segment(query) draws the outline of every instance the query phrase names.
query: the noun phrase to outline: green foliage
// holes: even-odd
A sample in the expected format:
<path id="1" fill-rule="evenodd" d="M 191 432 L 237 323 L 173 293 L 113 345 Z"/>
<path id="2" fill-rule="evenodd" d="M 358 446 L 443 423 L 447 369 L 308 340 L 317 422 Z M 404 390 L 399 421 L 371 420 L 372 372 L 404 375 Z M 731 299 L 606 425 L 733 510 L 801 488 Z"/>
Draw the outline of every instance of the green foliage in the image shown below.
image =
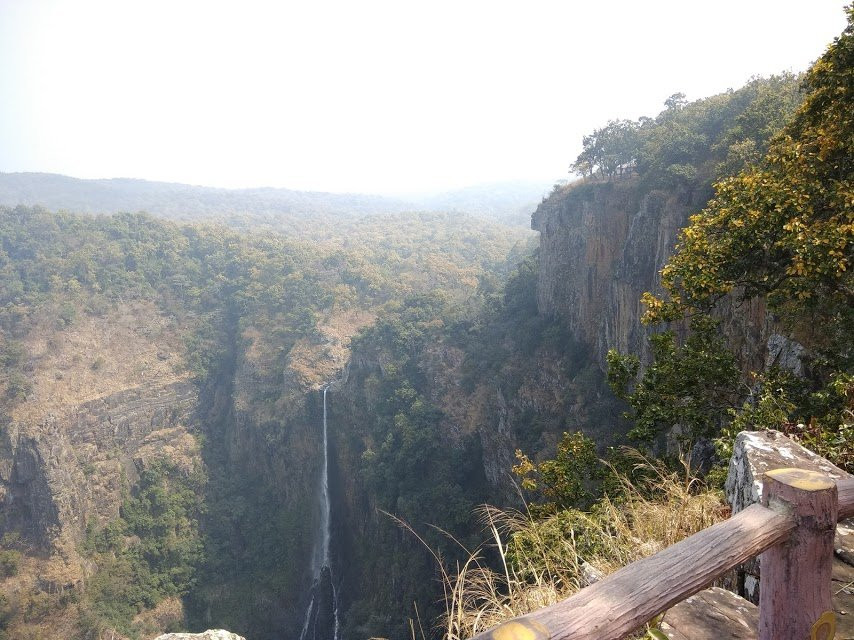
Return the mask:
<path id="1" fill-rule="evenodd" d="M 592 175 L 597 169 L 602 176 L 610 177 L 632 171 L 635 165 L 638 142 L 638 134 L 639 124 L 628 120 L 615 120 L 610 122 L 604 127 L 583 138 L 583 150 L 570 168 L 585 177 Z"/>
<path id="2" fill-rule="evenodd" d="M 637 174 L 644 190 L 706 186 L 714 176 L 755 164 L 766 151 L 768 142 L 798 105 L 797 79 L 789 73 L 768 78 L 755 78 L 742 88 L 689 103 L 681 93 L 670 96 L 665 102 L 665 109 L 655 119 L 643 117 L 636 121 L 613 121 L 583 138 L 583 150 L 570 168 L 584 177 L 599 176 L 606 179 Z"/>
<path id="3" fill-rule="evenodd" d="M 154 606 L 165 597 L 186 594 L 194 585 L 197 568 L 204 561 L 199 521 L 204 508 L 202 492 L 206 479 L 198 471 L 188 475 L 164 460 L 157 460 L 143 471 L 134 493 L 125 495 L 119 518 L 100 530 L 89 528 L 85 547 L 94 555 L 98 570 L 87 585 L 86 606 L 93 619 L 108 623 L 123 633 L 135 635 L 138 631 L 131 622 L 135 615 Z"/>
<path id="4" fill-rule="evenodd" d="M 506 559 L 513 572 L 522 581 L 535 584 L 538 575 L 558 575 L 570 568 L 575 569 L 578 562 L 584 558 L 591 558 L 603 553 L 604 549 L 601 543 L 601 529 L 593 516 L 579 509 L 563 508 L 550 513 L 546 511 L 532 513 L 530 521 L 512 533 L 506 547 Z M 567 547 L 566 540 L 572 540 L 571 553 Z"/>
<path id="5" fill-rule="evenodd" d="M 726 348 L 713 320 L 703 317 L 695 317 L 691 323 L 691 332 L 680 345 L 673 331 L 666 331 L 650 337 L 653 361 L 638 381 L 633 383 L 639 366 L 637 356 L 623 356 L 612 350 L 608 352 L 609 381 L 615 393 L 630 404 L 632 411 L 629 416 L 635 423 L 628 435 L 645 443 L 651 443 L 660 435 L 673 427 L 678 427 L 680 436 L 687 442 L 717 434 L 737 397 L 734 390 L 739 376 L 734 357 Z"/>
<path id="6" fill-rule="evenodd" d="M 790 374 L 773 369 L 754 380 L 753 391 L 740 409 L 730 411 L 732 420 L 722 431 L 715 444 L 722 459 L 727 459 L 732 453 L 732 445 L 737 433 L 748 430 L 778 429 L 799 441 L 806 447 L 849 471 L 854 470 L 854 384 L 854 376 L 843 373 L 834 374 L 828 385 L 809 392 L 806 382 Z"/>
<path id="7" fill-rule="evenodd" d="M 346 448 L 360 453 L 360 483 L 370 504 L 417 526 L 426 522 L 452 534 L 463 546 L 477 539 L 470 514 L 473 506 L 489 496 L 483 469 L 490 464 L 481 448 L 480 420 L 504 420 L 493 414 L 471 417 L 459 408 L 486 401 L 486 411 L 494 411 L 496 394 L 506 406 L 506 423 L 518 445 L 537 457 L 562 431 L 578 429 L 583 416 L 609 437 L 616 437 L 619 414 L 607 411 L 594 415 L 590 407 L 601 408 L 605 379 L 567 329 L 555 320 L 538 314 L 536 297 L 537 259 L 530 256 L 519 263 L 503 286 L 494 280 L 482 279 L 475 302 L 481 303 L 480 309 L 463 308 L 437 296 L 410 297 L 398 305 L 390 305 L 374 326 L 361 332 L 352 342 L 353 354 L 348 387 L 354 392 L 346 413 L 332 416 L 349 436 Z M 366 593 L 350 606 L 345 628 L 361 635 L 406 636 L 405 619 L 388 614 L 400 610 L 400 601 L 416 601 L 423 620 L 436 616 L 437 585 L 431 579 L 431 556 L 409 538 L 401 540 L 391 520 L 382 520 L 359 537 L 368 547 L 356 546 L 348 556 L 358 565 L 364 580 L 350 589 Z M 597 487 L 594 447 L 591 440 L 572 433 L 562 445 L 563 463 L 544 467 L 546 483 L 554 483 L 556 500 L 588 502 Z M 514 406 L 524 384 L 535 388 L 543 378 L 556 387 L 552 375 L 569 383 L 547 407 Z M 449 563 L 466 559 L 460 547 L 432 528 L 422 538 Z M 574 455 L 583 458 L 594 478 L 588 479 L 584 464 L 576 465 L 573 479 L 561 465 Z M 374 572 L 381 572 L 395 588 L 376 587 Z M 542 372 L 542 362 L 554 363 L 554 371 Z M 577 407 L 570 419 L 567 406 Z"/>
<path id="8" fill-rule="evenodd" d="M 376 354 L 384 363 L 383 376 L 368 381 L 375 393 L 370 412 L 374 419 L 366 438 L 373 443 L 362 455 L 362 475 L 380 507 L 406 520 L 427 521 L 455 531 L 467 523 L 475 498 L 468 482 L 465 459 L 474 443 L 465 441 L 451 442 L 442 431 L 443 412 L 429 400 L 429 382 L 419 364 L 429 348 L 441 339 L 448 312 L 441 299 L 434 296 L 420 296 L 406 300 L 397 311 L 387 314 L 353 340 L 354 351 L 364 354 Z"/>
<path id="9" fill-rule="evenodd" d="M 14 608 L 10 602 L 8 596 L 4 593 L 0 593 L 0 640 L 6 640 L 7 636 L 5 630 L 9 622 L 15 614 Z"/>
<path id="10" fill-rule="evenodd" d="M 0 575 L 7 577 L 17 575 L 22 557 L 19 551 L 11 549 L 0 550 Z"/>
<path id="11" fill-rule="evenodd" d="M 536 492 L 539 497 L 538 502 L 529 506 L 534 515 L 550 514 L 564 509 L 589 507 L 595 492 L 594 484 L 603 477 L 603 469 L 596 454 L 596 443 L 579 432 L 573 433 L 564 432 L 563 436 L 558 444 L 555 457 L 535 464 L 520 450 L 516 451 L 517 464 L 512 469 L 514 474 L 520 478 L 523 489 L 532 492 Z"/>
<path id="12" fill-rule="evenodd" d="M 32 390 L 32 382 L 26 374 L 16 370 L 12 370 L 7 376 L 6 385 L 6 397 L 13 401 L 25 400 Z"/>

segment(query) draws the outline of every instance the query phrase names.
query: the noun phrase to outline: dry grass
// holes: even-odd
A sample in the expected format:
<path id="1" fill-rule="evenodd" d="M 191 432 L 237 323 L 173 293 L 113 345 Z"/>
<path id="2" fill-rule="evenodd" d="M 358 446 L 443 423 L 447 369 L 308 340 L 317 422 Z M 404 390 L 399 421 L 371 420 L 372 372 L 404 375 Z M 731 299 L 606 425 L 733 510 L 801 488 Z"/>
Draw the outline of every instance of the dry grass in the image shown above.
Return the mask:
<path id="1" fill-rule="evenodd" d="M 668 471 L 661 463 L 652 461 L 633 451 L 639 469 L 648 473 L 648 479 L 636 485 L 624 475 L 617 474 L 622 490 L 620 500 L 605 498 L 598 505 L 597 519 L 600 523 L 602 552 L 588 560 L 604 573 L 609 573 L 625 565 L 658 552 L 685 538 L 729 517 L 729 508 L 720 492 L 707 489 L 698 478 L 691 473 L 689 464 L 684 462 L 681 472 Z"/>
<path id="2" fill-rule="evenodd" d="M 82 315 L 69 327 L 58 329 L 55 318 L 45 315 L 40 316 L 26 341 L 32 372 L 33 389 L 28 401 L 13 407 L 12 417 L 15 422 L 36 425 L 49 414 L 62 415 L 71 407 L 130 388 L 146 385 L 161 385 L 190 378 L 184 366 L 184 329 L 175 318 L 166 317 L 152 302 L 133 301 L 116 307 L 102 317 Z"/>
<path id="3" fill-rule="evenodd" d="M 602 499 L 589 513 L 566 511 L 536 522 L 528 514 L 484 507 L 481 515 L 491 539 L 469 555 L 453 572 L 442 566 L 446 610 L 442 623 L 444 640 L 460 640 L 471 637 L 504 621 L 562 600 L 599 577 L 660 550 L 727 517 L 729 512 L 718 492 L 708 490 L 691 474 L 687 463 L 680 473 L 669 471 L 662 464 L 647 459 L 635 452 L 636 470 L 643 471 L 645 479 L 637 483 L 618 473 L 619 497 Z M 490 567 L 485 559 L 487 553 L 497 554 L 499 570 Z"/>
<path id="4" fill-rule="evenodd" d="M 350 340 L 359 330 L 372 324 L 377 316 L 374 312 L 356 308 L 348 309 L 335 309 L 318 323 L 317 332 L 321 338 L 319 342 L 313 337 L 299 339 L 289 354 L 288 365 L 291 373 L 299 383 L 301 388 L 320 388 L 338 375 L 350 357 Z M 261 340 L 256 343 L 262 348 L 266 348 Z M 246 357 L 251 358 L 254 352 L 250 350 Z"/>

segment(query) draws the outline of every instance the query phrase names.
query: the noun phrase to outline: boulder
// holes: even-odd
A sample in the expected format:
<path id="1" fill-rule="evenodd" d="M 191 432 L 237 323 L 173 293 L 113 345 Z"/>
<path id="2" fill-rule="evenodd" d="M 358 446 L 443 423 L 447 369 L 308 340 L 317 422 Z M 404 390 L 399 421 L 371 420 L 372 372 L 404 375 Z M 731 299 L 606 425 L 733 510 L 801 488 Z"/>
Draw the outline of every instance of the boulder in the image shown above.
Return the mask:
<path id="1" fill-rule="evenodd" d="M 819 472 L 834 480 L 849 476 L 846 472 L 815 453 L 805 448 L 778 431 L 769 430 L 758 432 L 743 432 L 738 435 L 735 443 L 725 487 L 726 495 L 734 514 L 753 504 L 761 502 L 764 473 L 777 468 L 798 468 Z M 838 523 L 834 548 L 833 577 L 833 607 L 837 614 L 837 638 L 854 638 L 854 617 L 848 613 L 854 610 L 854 518 Z M 758 603 L 761 575 L 759 557 L 738 568 L 738 590 L 740 595 L 754 603 Z"/>
<path id="2" fill-rule="evenodd" d="M 208 630 L 201 633 L 169 633 L 158 636 L 155 640 L 247 640 L 243 637 L 222 629 Z"/>

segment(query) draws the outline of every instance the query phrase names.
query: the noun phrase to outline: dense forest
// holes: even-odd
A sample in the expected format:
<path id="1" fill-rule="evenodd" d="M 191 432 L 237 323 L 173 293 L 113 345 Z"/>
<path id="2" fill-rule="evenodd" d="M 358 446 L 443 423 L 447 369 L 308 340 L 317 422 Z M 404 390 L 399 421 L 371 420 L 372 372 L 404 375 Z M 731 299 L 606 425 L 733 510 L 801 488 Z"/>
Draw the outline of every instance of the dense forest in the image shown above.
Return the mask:
<path id="1" fill-rule="evenodd" d="M 192 380 L 206 399 L 216 396 L 236 361 L 257 355 L 258 375 L 244 396 L 247 403 L 279 414 L 258 426 L 268 446 L 286 442 L 288 403 L 295 402 L 343 364 L 325 352 L 345 345 L 353 331 L 404 296 L 437 289 L 458 308 L 472 306 L 476 286 L 492 287 L 527 248 L 530 232 L 461 215 L 413 214 L 354 221 L 340 235 L 330 234 L 324 244 L 297 242 L 273 231 L 245 234 L 214 226 L 181 226 L 139 213 L 94 217 L 54 213 L 38 208 L 19 207 L 0 211 L 2 259 L 2 387 L 6 438 L 18 438 L 20 426 L 66 403 L 112 393 L 126 384 L 160 378 Z M 217 427 L 229 417 L 208 412 L 190 432 L 200 442 L 183 451 L 189 464 L 155 456 L 133 485 L 123 487 L 118 519 L 89 519 L 83 534 L 72 536 L 73 555 L 95 565 L 82 601 L 48 600 L 34 614 L 28 597 L 10 602 L 8 611 L 34 628 L 71 607 L 80 608 L 80 625 L 96 634 L 106 625 L 133 636 L 148 626 L 133 620 L 140 610 L 155 608 L 163 599 L 190 593 L 203 575 L 206 583 L 268 580 L 296 592 L 304 568 L 298 562 L 289 573 L 268 561 L 279 556 L 284 566 L 310 544 L 311 504 L 276 506 L 282 500 L 233 470 L 235 455 Z M 9 557 L 59 543 L 32 528 L 25 505 L 5 511 L 4 520 Z M 108 327 L 127 312 L 135 316 L 134 337 L 156 353 L 151 364 L 129 344 L 85 344 L 70 350 L 94 327 Z M 245 544 L 245 555 L 235 557 L 232 540 L 217 538 L 223 524 L 233 518 L 250 539 Z M 83 463 L 83 476 L 96 478 L 101 460 Z M 289 397 L 280 382 L 286 371 L 295 377 Z M 318 461 L 300 460 L 310 476 Z M 275 508 L 288 510 L 278 518 L 271 517 Z M 235 597 L 236 608 L 247 603 Z M 150 318 L 157 329 L 145 327 Z"/>
<path id="2" fill-rule="evenodd" d="M 848 27 L 806 74 L 754 78 L 743 87 L 692 102 L 675 93 L 656 117 L 609 122 L 586 137 L 571 170 L 580 176 L 527 207 L 540 237 L 515 223 L 527 186 L 488 199 L 475 189 L 432 198 L 417 214 L 405 202 L 269 191 L 234 193 L 155 183 L 88 183 L 51 177 L 42 200 L 32 176 L 2 175 L 0 196 L 31 191 L 25 203 L 0 209 L 0 638 L 150 638 L 164 631 L 224 627 L 254 639 L 299 637 L 311 587 L 310 562 L 321 516 L 317 502 L 323 447 L 320 426 L 328 387 L 332 561 L 343 638 L 463 637 L 583 586 L 583 564 L 605 573 L 724 517 L 721 487 L 733 437 L 742 429 L 780 428 L 842 467 L 854 471 L 854 323 L 851 264 L 854 253 L 854 121 L 854 10 Z M 116 212 L 148 203 L 156 215 Z M 648 548 L 624 534 L 631 529 L 648 537 Z"/>

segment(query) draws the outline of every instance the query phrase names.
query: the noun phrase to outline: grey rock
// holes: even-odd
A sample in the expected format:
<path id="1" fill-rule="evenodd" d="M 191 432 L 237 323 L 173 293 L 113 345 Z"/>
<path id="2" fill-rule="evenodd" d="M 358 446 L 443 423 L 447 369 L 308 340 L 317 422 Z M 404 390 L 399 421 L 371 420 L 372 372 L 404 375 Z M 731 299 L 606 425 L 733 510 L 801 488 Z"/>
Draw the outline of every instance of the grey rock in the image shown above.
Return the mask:
<path id="1" fill-rule="evenodd" d="M 662 293 L 660 272 L 672 255 L 681 230 L 688 222 L 689 216 L 704 208 L 706 192 L 654 191 L 645 193 L 632 179 L 610 183 L 582 184 L 554 193 L 539 205 L 532 217 L 532 228 L 540 232 L 539 272 L 537 287 L 538 308 L 541 313 L 561 318 L 575 337 L 591 349 L 597 365 L 605 371 L 607 350 L 639 354 L 642 364 L 647 364 L 651 355 L 647 338 L 654 329 L 643 325 L 640 320 L 645 310 L 640 299 L 644 292 Z M 726 297 L 715 307 L 731 346 L 745 371 L 759 371 L 765 365 L 768 336 L 776 332 L 775 323 L 761 300 L 739 301 L 732 297 Z"/>
<path id="2" fill-rule="evenodd" d="M 777 431 L 773 430 L 752 432 L 748 431 L 738 433 L 729 466 L 725 488 L 727 500 L 735 514 L 751 505 L 761 501 L 762 493 L 762 477 L 765 472 L 776 468 L 793 467 L 820 472 L 835 480 L 847 476 L 846 472 Z"/>
<path id="3" fill-rule="evenodd" d="M 243 637 L 225 630 L 218 629 L 216 630 L 210 630 L 200 633 L 169 633 L 158 636 L 155 640 L 247 640 Z"/>
<path id="4" fill-rule="evenodd" d="M 802 345 L 778 333 L 775 333 L 768 337 L 765 369 L 776 366 L 782 369 L 787 370 L 798 376 L 804 375 L 802 358 L 806 350 Z"/>
<path id="5" fill-rule="evenodd" d="M 765 472 L 779 468 L 798 468 L 819 472 L 835 480 L 848 476 L 846 472 L 815 453 L 805 448 L 778 431 L 769 430 L 757 432 L 742 431 L 736 438 L 725 485 L 726 498 L 735 514 L 753 504 L 761 503 L 763 487 L 762 478 Z M 739 568 L 740 595 L 754 603 L 759 603 L 760 561 L 756 558 Z M 845 535 L 850 528 L 840 524 L 838 538 Z"/>

